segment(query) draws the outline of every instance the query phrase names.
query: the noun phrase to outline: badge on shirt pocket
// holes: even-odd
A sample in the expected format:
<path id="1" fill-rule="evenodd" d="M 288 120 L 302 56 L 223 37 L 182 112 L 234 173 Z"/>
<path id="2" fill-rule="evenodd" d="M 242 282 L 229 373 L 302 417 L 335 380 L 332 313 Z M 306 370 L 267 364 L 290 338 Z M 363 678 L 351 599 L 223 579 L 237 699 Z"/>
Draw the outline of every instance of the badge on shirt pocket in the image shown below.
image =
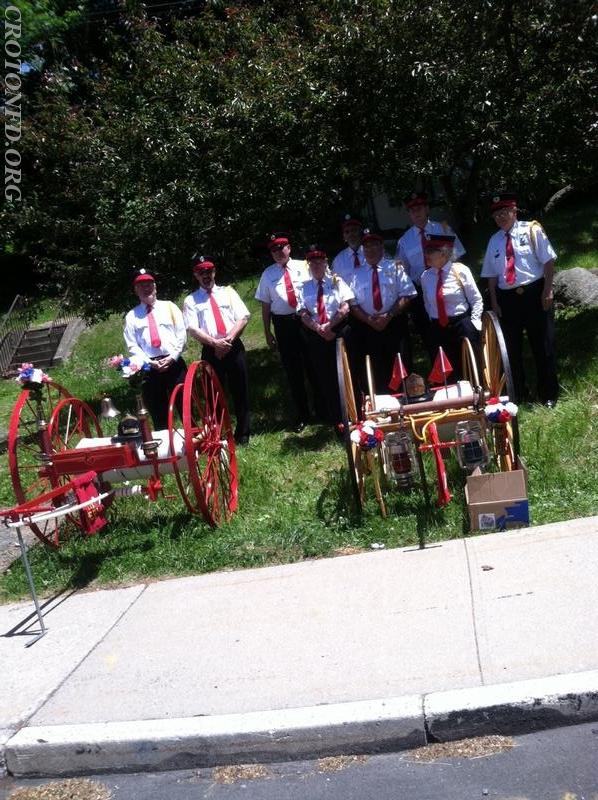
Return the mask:
<path id="1" fill-rule="evenodd" d="M 528 244 L 527 235 L 522 233 L 519 237 L 519 246 L 522 247 L 527 245 Z"/>

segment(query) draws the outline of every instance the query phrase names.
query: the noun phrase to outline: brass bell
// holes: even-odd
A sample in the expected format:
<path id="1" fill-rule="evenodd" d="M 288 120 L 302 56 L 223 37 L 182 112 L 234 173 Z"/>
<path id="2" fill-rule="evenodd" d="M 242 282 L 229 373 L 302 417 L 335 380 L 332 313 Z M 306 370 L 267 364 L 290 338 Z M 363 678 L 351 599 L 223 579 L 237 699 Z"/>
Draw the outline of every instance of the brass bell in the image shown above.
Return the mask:
<path id="1" fill-rule="evenodd" d="M 111 419 L 120 416 L 121 412 L 115 407 L 111 398 L 109 397 L 104 397 L 101 401 L 101 407 L 100 416 L 104 419 Z"/>

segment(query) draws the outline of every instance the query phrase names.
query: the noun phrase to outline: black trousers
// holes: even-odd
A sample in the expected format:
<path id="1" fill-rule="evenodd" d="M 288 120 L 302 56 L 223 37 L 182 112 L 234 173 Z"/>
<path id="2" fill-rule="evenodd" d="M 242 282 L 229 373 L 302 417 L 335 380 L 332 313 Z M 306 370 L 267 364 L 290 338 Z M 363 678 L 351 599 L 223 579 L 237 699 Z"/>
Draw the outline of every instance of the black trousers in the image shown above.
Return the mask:
<path id="1" fill-rule="evenodd" d="M 165 430 L 168 425 L 168 407 L 171 393 L 176 385 L 184 381 L 187 370 L 186 362 L 180 356 L 179 359 L 171 364 L 166 371 L 162 372 L 152 369 L 144 374 L 142 382 L 142 394 L 143 400 L 152 418 L 154 430 Z"/>
<path id="2" fill-rule="evenodd" d="M 306 385 L 306 378 L 312 388 L 316 413 L 319 418 L 326 415 L 326 407 L 324 399 L 319 390 L 311 364 L 308 357 L 306 344 L 301 332 L 302 324 L 297 315 L 278 315 L 272 314 L 272 320 L 279 353 L 288 382 L 296 420 L 305 422 L 309 419 L 310 415 Z"/>
<path id="3" fill-rule="evenodd" d="M 516 402 L 526 398 L 526 382 L 523 365 L 522 351 L 524 331 L 527 335 L 535 364 L 538 396 L 541 402 L 557 399 L 559 391 L 556 367 L 554 313 L 552 308 L 548 311 L 543 310 L 541 298 L 544 287 L 544 278 L 520 288 L 521 292 L 516 289 L 505 290 L 497 289 L 497 299 L 501 312 L 501 323 L 504 334 L 516 391 Z"/>
<path id="4" fill-rule="evenodd" d="M 237 441 L 250 436 L 250 423 L 248 377 L 246 355 L 244 346 L 240 338 L 235 340 L 229 353 L 221 359 L 217 358 L 213 347 L 203 346 L 202 351 L 202 359 L 208 362 L 214 369 L 223 387 L 229 391 L 233 401 L 236 420 L 234 436 Z"/>
<path id="5" fill-rule="evenodd" d="M 351 334 L 348 325 L 342 325 L 337 331 L 335 339 L 330 341 L 324 339 L 316 333 L 303 326 L 302 334 L 304 338 L 311 367 L 318 385 L 318 392 L 323 398 L 325 406 L 324 412 L 319 421 L 336 425 L 342 421 L 336 363 L 336 338 L 348 338 Z"/>
<path id="6" fill-rule="evenodd" d="M 461 356 L 462 339 L 466 338 L 471 342 L 476 359 L 479 364 L 479 354 L 480 332 L 474 327 L 469 313 L 454 319 L 447 326 L 443 327 L 434 318 L 430 323 L 431 341 L 435 358 L 441 345 L 454 371 L 448 380 L 452 381 L 462 380 L 463 376 Z"/>
<path id="7" fill-rule="evenodd" d="M 395 357 L 400 352 L 404 365 L 409 373 L 412 369 L 411 346 L 406 315 L 402 314 L 393 318 L 383 331 L 376 331 L 365 323 L 353 318 L 350 348 L 350 359 L 352 372 L 355 384 L 355 390 L 367 393 L 367 383 L 365 367 L 365 357 L 369 354 L 371 359 L 376 395 L 389 392 L 388 384 L 390 380 Z"/>
<path id="8" fill-rule="evenodd" d="M 420 337 L 432 364 L 436 353 L 435 340 L 431 328 L 430 319 L 426 311 L 423 296 L 423 291 L 421 285 L 415 284 L 417 292 L 417 297 L 414 297 L 409 307 L 408 312 L 409 317 L 416 332 Z"/>

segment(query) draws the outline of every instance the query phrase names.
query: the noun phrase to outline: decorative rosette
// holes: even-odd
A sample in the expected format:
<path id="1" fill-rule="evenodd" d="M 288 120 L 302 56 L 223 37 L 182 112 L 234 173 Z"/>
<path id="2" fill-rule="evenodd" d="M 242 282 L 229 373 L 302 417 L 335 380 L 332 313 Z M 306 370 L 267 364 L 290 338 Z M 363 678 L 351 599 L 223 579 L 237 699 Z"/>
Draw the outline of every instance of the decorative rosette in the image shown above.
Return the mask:
<path id="1" fill-rule="evenodd" d="M 496 397 L 490 397 L 486 405 L 485 410 L 486 417 L 490 422 L 497 423 L 503 423 L 508 421 L 517 415 L 518 411 L 518 406 L 511 402 L 503 403 Z"/>
<path id="2" fill-rule="evenodd" d="M 369 450 L 374 448 L 385 438 L 382 429 L 369 422 L 359 422 L 350 435 L 351 441 L 359 445 L 364 450 Z"/>
<path id="3" fill-rule="evenodd" d="M 141 362 L 134 357 L 131 358 L 125 357 L 121 354 L 109 358 L 108 362 L 110 366 L 119 370 L 124 378 L 128 378 L 140 372 L 149 371 L 151 367 L 150 363 L 146 361 Z"/>
<path id="4" fill-rule="evenodd" d="M 27 385 L 36 384 L 41 386 L 41 384 L 51 382 L 51 378 L 40 369 L 34 367 L 33 363 L 22 363 L 15 380 L 22 385 Z"/>

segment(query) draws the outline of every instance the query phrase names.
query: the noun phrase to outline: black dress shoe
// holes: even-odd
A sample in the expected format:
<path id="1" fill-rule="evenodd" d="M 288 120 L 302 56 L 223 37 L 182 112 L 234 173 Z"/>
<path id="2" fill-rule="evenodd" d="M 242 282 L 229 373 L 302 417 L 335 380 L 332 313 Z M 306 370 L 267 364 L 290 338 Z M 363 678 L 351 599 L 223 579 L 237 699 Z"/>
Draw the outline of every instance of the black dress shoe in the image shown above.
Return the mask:
<path id="1" fill-rule="evenodd" d="M 294 429 L 294 433 L 301 433 L 305 428 L 307 424 L 305 421 L 300 421 L 295 425 Z"/>
<path id="2" fill-rule="evenodd" d="M 557 401 L 556 399 L 551 399 L 544 402 L 544 406 L 549 409 L 552 409 L 556 407 Z"/>
<path id="3" fill-rule="evenodd" d="M 246 446 L 249 442 L 249 436 L 242 436 L 240 437 L 235 439 L 237 446 Z"/>

